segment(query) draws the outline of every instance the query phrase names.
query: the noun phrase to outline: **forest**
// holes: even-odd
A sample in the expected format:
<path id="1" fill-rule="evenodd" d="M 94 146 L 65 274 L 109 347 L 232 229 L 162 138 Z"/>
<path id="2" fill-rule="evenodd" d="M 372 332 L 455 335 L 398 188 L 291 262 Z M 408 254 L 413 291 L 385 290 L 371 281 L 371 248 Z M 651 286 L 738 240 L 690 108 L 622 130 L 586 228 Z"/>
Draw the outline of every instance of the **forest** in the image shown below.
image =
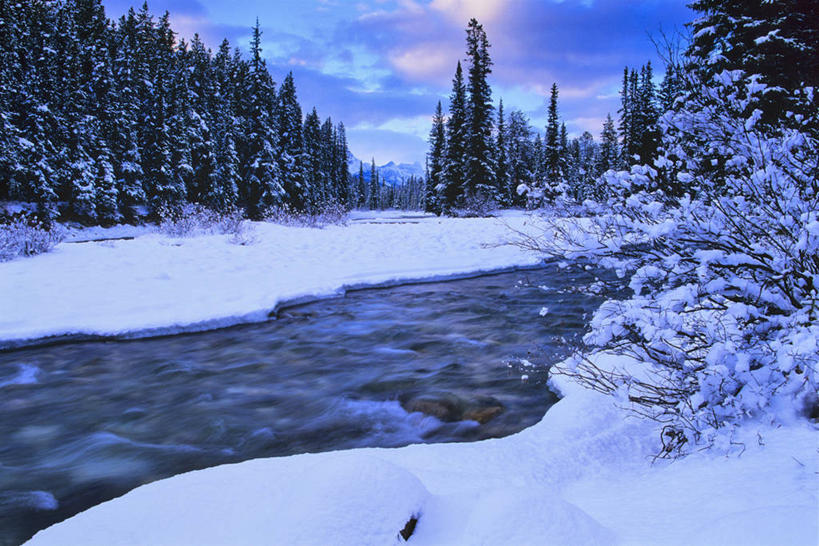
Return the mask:
<path id="1" fill-rule="evenodd" d="M 253 29 L 250 51 L 245 53 L 224 40 L 214 54 L 196 35 L 188 42 L 172 30 L 167 12 L 159 18 L 152 16 L 146 3 L 115 21 L 107 19 L 101 0 L 32 1 L 20 2 L 0 0 L 0 198 L 36 203 L 42 221 L 59 218 L 106 225 L 154 216 L 161 210 L 195 202 L 218 212 L 237 208 L 253 219 L 262 218 L 268 209 L 282 207 L 299 212 L 314 212 L 333 206 L 349 208 L 368 201 L 350 175 L 344 123 L 320 118 L 314 108 L 304 116 L 291 73 L 276 86 L 263 57 L 259 22 Z"/>

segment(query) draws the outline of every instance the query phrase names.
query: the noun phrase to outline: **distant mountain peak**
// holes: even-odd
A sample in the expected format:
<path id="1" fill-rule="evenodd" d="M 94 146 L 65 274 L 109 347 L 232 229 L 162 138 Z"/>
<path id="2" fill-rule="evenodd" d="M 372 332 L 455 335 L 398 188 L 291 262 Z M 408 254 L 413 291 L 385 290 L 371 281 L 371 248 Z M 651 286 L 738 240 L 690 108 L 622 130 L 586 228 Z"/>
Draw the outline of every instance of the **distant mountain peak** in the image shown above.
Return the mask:
<path id="1" fill-rule="evenodd" d="M 380 166 L 376 166 L 380 179 L 385 183 L 392 185 L 399 184 L 407 180 L 411 177 L 420 178 L 424 177 L 424 169 L 420 162 L 408 163 L 397 163 L 392 160 Z M 359 171 L 359 165 L 361 161 L 350 153 L 348 159 L 349 170 L 351 174 L 357 175 Z M 364 168 L 364 176 L 365 180 L 369 180 L 370 174 L 371 162 L 363 162 Z"/>

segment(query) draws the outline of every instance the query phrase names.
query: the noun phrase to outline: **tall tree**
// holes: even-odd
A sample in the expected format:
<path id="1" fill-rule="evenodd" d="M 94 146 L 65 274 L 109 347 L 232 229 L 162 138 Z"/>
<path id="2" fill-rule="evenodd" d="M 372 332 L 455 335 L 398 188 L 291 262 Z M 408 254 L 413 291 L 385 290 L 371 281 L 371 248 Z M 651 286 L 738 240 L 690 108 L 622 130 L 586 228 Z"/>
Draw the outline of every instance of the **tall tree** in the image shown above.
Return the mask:
<path id="1" fill-rule="evenodd" d="M 267 207 L 280 204 L 285 191 L 282 185 L 277 157 L 277 134 L 274 115 L 276 94 L 274 84 L 267 70 L 261 54 L 261 29 L 257 19 L 251 43 L 251 57 L 242 106 L 245 136 L 240 155 L 241 172 L 244 190 L 242 197 L 248 214 L 252 218 L 260 218 Z"/>
<path id="2" fill-rule="evenodd" d="M 559 91 L 556 83 L 553 83 L 551 90 L 547 116 L 547 122 L 544 149 L 545 173 L 548 182 L 544 188 L 544 194 L 547 199 L 553 199 L 557 194 L 557 188 L 560 183 L 562 177 L 561 160 L 561 148 L 560 127 L 558 109 L 558 99 Z"/>
<path id="3" fill-rule="evenodd" d="M 370 210 L 377 210 L 379 207 L 379 193 L 378 172 L 376 167 L 374 158 L 371 159 L 370 182 L 368 196 Z"/>
<path id="4" fill-rule="evenodd" d="M 441 203 L 442 212 L 450 213 L 457 204 L 465 185 L 465 178 L 466 168 L 465 161 L 467 142 L 467 136 L 466 87 L 463 79 L 462 64 L 458 62 L 453 80 L 449 103 L 449 117 L 446 124 L 446 159 L 442 172 L 442 182 L 444 186 L 441 192 L 442 196 Z"/>
<path id="5" fill-rule="evenodd" d="M 443 182 L 443 173 L 446 150 L 444 119 L 441 102 L 438 101 L 429 138 L 430 149 L 427 158 L 427 176 L 425 198 L 424 203 L 425 211 L 440 214 L 442 210 L 441 202 L 445 186 Z"/>
<path id="6" fill-rule="evenodd" d="M 500 203 L 507 206 L 511 204 L 513 190 L 510 186 L 510 179 L 509 175 L 507 138 L 503 107 L 503 101 L 500 100 L 498 108 L 496 137 L 494 150 L 495 152 L 495 175 Z"/>
<path id="7" fill-rule="evenodd" d="M 295 209 L 301 211 L 305 209 L 307 201 L 308 189 L 306 185 L 304 149 L 304 138 L 302 124 L 302 111 L 297 99 L 295 85 L 291 71 L 285 78 L 280 87 L 278 99 L 278 162 L 283 187 L 285 192 L 283 198 Z"/>
<path id="8" fill-rule="evenodd" d="M 489 199 L 497 201 L 498 193 L 494 175 L 495 171 L 492 136 L 492 109 L 491 90 L 487 78 L 491 71 L 492 62 L 489 53 L 489 43 L 483 27 L 474 18 L 469 21 L 467 28 L 467 53 L 470 63 L 468 74 L 467 90 L 469 94 L 467 106 L 468 131 L 466 140 L 465 183 L 466 198 Z"/>

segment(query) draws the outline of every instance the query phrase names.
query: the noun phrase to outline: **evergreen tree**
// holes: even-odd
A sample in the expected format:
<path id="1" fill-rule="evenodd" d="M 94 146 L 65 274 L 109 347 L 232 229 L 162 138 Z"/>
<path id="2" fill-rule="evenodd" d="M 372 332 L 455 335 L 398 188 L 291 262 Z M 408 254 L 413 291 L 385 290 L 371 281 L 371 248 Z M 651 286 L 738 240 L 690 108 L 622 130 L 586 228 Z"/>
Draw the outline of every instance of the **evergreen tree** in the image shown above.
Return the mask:
<path id="1" fill-rule="evenodd" d="M 657 156 L 657 149 L 659 141 L 658 115 L 656 101 L 656 92 L 653 80 L 653 71 L 650 61 L 641 68 L 638 92 L 639 135 L 637 135 L 639 144 L 636 150 L 641 162 L 645 164 L 651 164 Z"/>
<path id="2" fill-rule="evenodd" d="M 513 189 L 510 185 L 510 181 L 508 165 L 508 153 L 506 129 L 503 108 L 503 100 L 499 100 L 497 130 L 495 145 L 495 178 L 497 183 L 499 199 L 500 203 L 507 206 L 511 204 Z"/>
<path id="3" fill-rule="evenodd" d="M 365 183 L 363 164 L 360 160 L 359 164 L 358 185 L 359 191 L 359 195 L 358 208 L 366 208 L 367 204 L 367 189 Z"/>
<path id="4" fill-rule="evenodd" d="M 444 213 L 450 213 L 456 205 L 465 185 L 465 179 L 466 167 L 465 162 L 467 139 L 466 87 L 463 80 L 463 74 L 460 62 L 458 62 L 453 82 L 449 105 L 449 118 L 446 125 L 446 160 L 443 167 L 442 176 L 443 188 L 441 192 L 441 208 Z"/>
<path id="5" fill-rule="evenodd" d="M 616 130 L 611 115 L 607 114 L 606 122 L 605 120 L 601 136 L 601 144 L 599 168 L 597 174 L 599 175 L 611 169 L 616 169 L 620 167 L 620 156 Z"/>
<path id="6" fill-rule="evenodd" d="M 379 191 L 378 174 L 375 163 L 374 158 L 372 158 L 370 174 L 370 187 L 368 196 L 369 206 L 370 210 L 377 210 L 379 207 Z"/>
<path id="7" fill-rule="evenodd" d="M 533 131 L 525 114 L 518 110 L 514 110 L 510 113 L 507 134 L 507 157 L 509 165 L 509 190 L 512 205 L 521 206 L 525 204 L 524 188 L 533 188 L 535 184 L 536 159 L 532 137 Z"/>
<path id="8" fill-rule="evenodd" d="M 444 119 L 441 102 L 438 101 L 429 138 L 430 148 L 427 158 L 427 183 L 424 204 L 425 212 L 433 212 L 440 215 L 442 208 L 441 202 L 443 195 L 443 173 L 446 150 Z"/>
<path id="9" fill-rule="evenodd" d="M 544 190 L 544 197 L 551 200 L 557 195 L 557 188 L 561 181 L 562 174 L 561 169 L 561 147 L 560 128 L 558 110 L 558 88 L 556 83 L 552 85 L 547 116 L 546 137 L 545 135 L 544 154 L 546 183 Z"/>
<path id="10" fill-rule="evenodd" d="M 306 194 L 306 209 L 312 211 L 318 210 L 327 202 L 327 197 L 324 193 L 323 182 L 327 175 L 322 169 L 322 140 L 320 119 L 315 108 L 305 118 L 303 133 L 304 135 L 305 164 Z"/>
<path id="11" fill-rule="evenodd" d="M 467 55 L 470 61 L 467 88 L 468 93 L 466 146 L 464 192 L 466 198 L 489 199 L 497 202 L 498 196 L 497 186 L 494 177 L 495 171 L 492 136 L 492 112 L 491 89 L 486 77 L 491 73 L 492 62 L 489 55 L 489 43 L 483 27 L 474 18 L 469 21 L 467 29 Z"/>
<path id="12" fill-rule="evenodd" d="M 239 155 L 243 182 L 243 193 L 241 197 L 248 214 L 252 218 L 260 218 L 267 207 L 280 204 L 285 193 L 282 183 L 277 160 L 276 137 L 276 128 L 274 114 L 276 96 L 275 87 L 261 56 L 261 30 L 257 19 L 251 43 L 251 59 L 248 67 L 247 82 L 241 106 L 245 135 L 243 145 Z"/>
<path id="13" fill-rule="evenodd" d="M 660 109 L 660 112 L 665 112 L 670 110 L 674 107 L 675 101 L 682 93 L 682 82 L 679 73 L 679 67 L 670 61 L 666 66 L 665 75 L 660 87 L 658 96 Z"/>
<path id="14" fill-rule="evenodd" d="M 279 90 L 278 103 L 278 131 L 279 167 L 285 192 L 284 199 L 296 210 L 300 211 L 306 209 L 308 190 L 306 186 L 304 149 L 301 108 L 297 100 L 295 87 L 291 71 L 284 80 Z"/>
<path id="15" fill-rule="evenodd" d="M 334 174 L 333 179 L 335 184 L 333 193 L 335 203 L 346 208 L 352 208 L 352 204 L 349 197 L 350 191 L 350 181 L 348 160 L 349 152 L 346 137 L 346 130 L 343 122 L 339 122 L 335 129 L 334 145 L 336 162 L 334 164 Z"/>

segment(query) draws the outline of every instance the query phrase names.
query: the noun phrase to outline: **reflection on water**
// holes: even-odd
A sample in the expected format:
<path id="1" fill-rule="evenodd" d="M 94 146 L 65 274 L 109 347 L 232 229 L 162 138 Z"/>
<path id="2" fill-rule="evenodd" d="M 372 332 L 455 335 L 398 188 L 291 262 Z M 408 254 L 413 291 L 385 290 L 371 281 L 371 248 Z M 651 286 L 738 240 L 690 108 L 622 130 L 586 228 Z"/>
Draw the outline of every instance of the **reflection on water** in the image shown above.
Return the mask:
<path id="1" fill-rule="evenodd" d="M 522 357 L 542 366 L 560 358 L 583 331 L 586 316 L 602 299 L 578 290 L 595 282 L 595 271 L 551 266 L 543 270 L 503 274 L 459 281 L 354 292 L 346 297 L 282 310 L 279 320 L 203 333 L 123 342 L 84 342 L 0 353 L 0 544 L 18 544 L 38 530 L 142 484 L 186 471 L 254 458 L 367 446 L 397 446 L 420 442 L 469 441 L 512 434 L 537 422 L 556 398 L 528 368 L 526 382 L 509 360 Z"/>

